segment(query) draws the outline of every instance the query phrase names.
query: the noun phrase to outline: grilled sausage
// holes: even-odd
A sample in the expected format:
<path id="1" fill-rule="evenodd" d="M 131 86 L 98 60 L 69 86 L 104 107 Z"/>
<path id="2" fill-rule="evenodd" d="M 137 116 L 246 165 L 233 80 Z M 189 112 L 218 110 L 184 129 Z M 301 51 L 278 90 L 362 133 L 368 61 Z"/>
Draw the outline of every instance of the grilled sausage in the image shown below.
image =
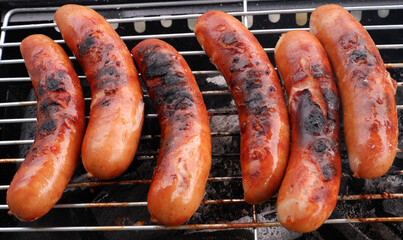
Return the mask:
<path id="1" fill-rule="evenodd" d="M 31 35 L 22 41 L 20 48 L 26 67 L 31 78 L 37 101 L 37 124 L 35 141 L 26 157 L 14 177 L 7 192 L 7 201 L 11 214 L 23 221 L 33 221 L 45 215 L 56 203 L 62 195 L 75 170 L 79 156 L 85 123 L 83 94 L 80 82 L 67 55 L 60 46 L 44 35 Z"/>
<path id="2" fill-rule="evenodd" d="M 290 230 L 303 233 L 313 231 L 320 227 L 329 216 L 335 207 L 339 190 L 341 173 L 341 160 L 339 144 L 340 140 L 339 127 L 339 106 L 338 95 L 330 64 L 325 51 L 317 38 L 305 31 L 292 31 L 282 35 L 275 48 L 275 59 L 278 71 L 283 81 L 289 100 L 289 109 L 291 125 L 291 145 L 290 156 L 285 175 L 280 187 L 277 199 L 277 210 L 278 218 L 282 225 Z"/>
<path id="3" fill-rule="evenodd" d="M 342 7 L 335 5 L 325 5 L 318 8 L 312 13 L 310 21 L 310 30 L 321 42 L 326 50 L 338 81 L 343 112 L 344 132 L 350 167 L 355 178 L 376 178 L 386 173 L 392 164 L 396 154 L 398 135 L 397 114 L 394 96 L 396 89 L 396 83 L 390 76 L 385 67 L 379 52 L 370 36 L 358 21 Z"/>
<path id="4" fill-rule="evenodd" d="M 209 11 L 197 19 L 195 27 L 195 32 L 197 39 L 209 57 L 211 62 L 215 65 L 225 78 L 236 104 L 238 111 L 241 136 L 241 151 L 240 156 L 244 194 L 245 201 L 253 204 L 260 203 L 270 198 L 277 190 L 281 182 L 287 162 L 289 150 L 289 123 L 287 110 L 282 88 L 275 70 L 270 62 L 266 53 L 257 40 L 245 26 L 235 18 L 221 11 Z"/>
<path id="5" fill-rule="evenodd" d="M 66 5 L 56 10 L 55 20 L 65 41 L 76 57 L 83 68 L 90 84 L 92 97 L 89 122 L 85 134 L 82 147 L 82 158 L 83 164 L 89 175 L 102 179 L 109 179 L 119 176 L 128 168 L 134 157 L 139 141 L 143 122 L 144 108 L 143 98 L 137 71 L 129 51 L 118 35 L 102 16 L 93 10 L 83 6 L 75 5 Z"/>
<path id="6" fill-rule="evenodd" d="M 147 201 L 148 210 L 152 216 L 152 220 L 156 220 L 166 225 L 178 225 L 183 223 L 194 214 L 202 200 L 211 165 L 211 137 L 207 112 L 203 99 L 191 70 L 181 55 L 170 45 L 160 40 L 150 39 L 141 42 L 131 51 L 156 108 L 161 129 L 161 141 L 157 164 L 152 178 Z"/>

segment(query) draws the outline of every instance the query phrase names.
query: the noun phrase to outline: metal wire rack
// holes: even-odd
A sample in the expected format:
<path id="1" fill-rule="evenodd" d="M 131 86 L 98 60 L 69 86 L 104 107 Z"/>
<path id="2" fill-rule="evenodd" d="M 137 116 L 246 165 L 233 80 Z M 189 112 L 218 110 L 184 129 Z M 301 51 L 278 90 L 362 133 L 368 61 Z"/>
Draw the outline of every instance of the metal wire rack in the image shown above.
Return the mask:
<path id="1" fill-rule="evenodd" d="M 186 6 L 191 6 L 192 11 L 178 9 L 174 8 L 183 3 L 173 2 L 145 3 L 141 4 L 119 4 L 90 6 L 105 16 L 112 25 L 117 28 L 121 24 L 132 24 L 137 34 L 120 34 L 122 39 L 133 47 L 133 43 L 149 38 L 195 40 L 191 25 L 205 11 L 215 9 L 221 9 L 236 17 L 240 17 L 245 25 L 257 36 L 276 38 L 279 34 L 296 29 L 310 30 L 307 26 L 309 13 L 315 8 L 272 9 L 259 7 L 259 2 L 240 0 L 224 0 L 220 1 L 187 1 Z M 0 232 L 59 232 L 70 231 L 105 231 L 114 230 L 125 231 L 160 230 L 177 230 L 230 229 L 247 228 L 253 230 L 254 239 L 258 239 L 258 231 L 262 228 L 280 226 L 279 221 L 267 222 L 257 220 L 258 208 L 254 205 L 250 205 L 251 222 L 226 222 L 186 224 L 180 226 L 170 227 L 154 224 L 147 224 L 115 226 L 60 226 L 20 227 L 0 226 Z M 7 50 L 19 47 L 22 37 L 18 42 L 7 39 L 8 34 L 34 30 L 53 29 L 57 37 L 57 28 L 52 19 L 52 15 L 57 8 L 53 7 L 46 8 L 24 8 L 12 9 L 5 14 L 1 29 L 0 44 L 0 66 L 12 68 L 23 63 L 22 57 L 7 57 Z M 70 203 L 57 204 L 54 208 L 109 208 L 132 207 L 145 207 L 148 203 L 143 202 L 104 202 Z M 84 188 L 104 186 L 149 184 L 150 179 L 133 179 L 131 180 L 103 181 L 87 181 L 70 183 L 67 188 Z M 347 10 L 352 11 L 358 19 L 366 12 L 370 11 L 377 12 L 380 16 L 394 10 L 403 10 L 403 5 L 372 5 L 368 6 L 351 7 L 345 6 Z M 338 201 L 369 201 L 383 199 L 403 198 L 403 193 L 382 193 L 371 194 L 340 195 Z M 368 218 L 357 216 L 355 218 L 331 219 L 327 220 L 325 224 L 359 223 L 376 222 L 403 222 L 403 216 L 397 217 L 386 217 Z M 255 28 L 253 23 L 264 17 L 268 19 L 268 25 L 273 24 L 284 15 L 296 16 L 298 27 L 260 28 Z M 0 75 L 0 83 L 2 87 L 11 84 L 30 84 L 30 78 L 16 73 L 9 76 Z M 20 108 L 22 112 L 24 107 L 36 105 L 36 101 L 21 99 L 17 101 L 0 102 L 0 108 Z M 374 31 L 396 31 L 403 30 L 403 24 L 364 25 L 370 33 Z M 240 198 L 229 198 L 227 199 L 204 199 L 202 205 L 208 205 L 237 204 L 245 202 Z M 34 123 L 36 118 L 6 118 L 0 120 L 0 127 L 5 128 L 11 124 Z M 17 135 L 14 139 L 0 139 L 0 146 L 31 145 L 34 139 L 19 139 Z M 202 56 L 206 59 L 205 54 L 197 44 L 192 48 L 183 50 L 179 46 L 175 46 L 183 56 L 188 57 Z M 206 103 L 213 96 L 230 95 L 228 89 L 201 90 Z M 193 71 L 197 79 L 215 76 L 221 76 L 219 72 L 210 67 L 209 69 L 198 69 Z M 178 20 L 187 21 L 189 27 L 186 32 L 170 32 L 169 25 Z M 230 108 L 208 109 L 209 114 L 213 116 L 224 115 L 237 115 L 236 107 Z M 167 30 L 159 33 L 142 34 L 148 23 L 162 24 Z M 208 185 L 214 182 L 241 181 L 241 176 L 213 176 L 208 179 Z M 157 158 L 157 148 L 153 151 L 138 152 L 134 160 L 142 160 L 146 161 Z M 398 43 L 377 44 L 378 50 L 382 51 L 403 49 L 403 43 Z M 8 164 L 19 164 L 24 158 L 12 157 L 4 157 L 0 152 L 0 166 Z M 239 131 L 213 131 L 212 138 L 239 136 Z M 398 70 L 403 68 L 403 57 L 397 62 L 386 62 L 386 68 Z M 222 157 L 239 157 L 239 151 L 221 154 L 213 153 L 213 158 Z M 8 207 L 4 199 L 0 199 L 0 215 L 6 215 Z M 159 138 L 159 134 L 143 134 L 140 141 Z M 271 59 L 274 45 L 267 46 L 261 43 Z M 394 170 L 388 171 L 388 175 L 403 176 L 403 170 Z M 146 114 L 146 120 L 156 118 L 156 114 L 151 111 Z M 64 42 L 60 35 L 54 40 L 65 47 Z M 8 185 L 0 185 L 0 191 L 8 190 Z M 397 105 L 397 111 L 403 109 L 403 105 Z M 70 58 L 74 63 L 76 58 L 70 54 Z M 398 88 L 402 88 L 403 82 L 398 82 Z M 90 102 L 91 98 L 85 97 L 86 103 Z M 79 74 L 80 79 L 85 80 L 85 76 Z M 349 173 L 343 173 L 342 177 L 348 177 Z M 35 20 L 27 21 L 30 17 Z M 398 148 L 398 154 L 402 152 Z"/>

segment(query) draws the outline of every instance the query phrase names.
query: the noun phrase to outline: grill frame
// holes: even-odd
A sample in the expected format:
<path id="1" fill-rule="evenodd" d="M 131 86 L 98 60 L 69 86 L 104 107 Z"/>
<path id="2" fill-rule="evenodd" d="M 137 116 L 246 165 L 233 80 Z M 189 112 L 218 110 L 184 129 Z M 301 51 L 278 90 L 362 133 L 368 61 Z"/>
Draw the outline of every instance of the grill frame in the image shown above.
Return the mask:
<path id="1" fill-rule="evenodd" d="M 250 216 L 253 222 L 229 223 L 212 223 L 188 224 L 172 227 L 162 226 L 157 224 L 133 226 L 72 226 L 20 227 L 14 227 L 0 226 L 0 232 L 49 232 L 82 231 L 108 231 L 112 230 L 121 231 L 164 230 L 198 230 L 211 229 L 215 230 L 244 228 L 253 229 L 254 239 L 258 239 L 258 228 L 281 226 L 279 222 L 260 222 L 257 218 L 258 211 L 256 205 L 251 205 Z M 32 25 L 13 25 L 10 19 L 16 14 L 25 12 L 32 14 L 40 12 L 54 12 L 58 7 L 50 7 L 46 8 L 19 8 L 10 10 L 5 14 L 1 30 L 0 43 L 0 65 L 10 65 L 23 63 L 23 59 L 3 59 L 3 48 L 19 46 L 20 42 L 6 42 L 6 36 L 8 32 L 28 29 L 55 28 L 55 23 L 36 23 Z M 248 11 L 248 4 L 253 1 L 241 0 L 223 0 L 217 4 L 238 4 L 239 11 L 229 12 L 231 15 L 241 17 L 244 25 L 248 26 L 248 16 L 275 14 L 288 14 L 311 13 L 316 8 L 270 9 Z M 128 23 L 184 19 L 194 19 L 201 15 L 200 13 L 190 13 L 167 16 L 152 16 L 125 18 L 118 18 L 106 19 L 111 23 Z M 57 204 L 54 208 L 76 208 L 145 207 L 147 202 L 107 202 L 105 203 L 85 203 Z M 403 199 L 403 193 L 380 193 L 376 194 L 350 195 L 339 196 L 338 201 L 369 201 L 383 199 Z M 328 219 L 324 224 L 360 223 L 373 222 L 403 222 L 403 216 L 398 217 L 362 218 Z M 104 10 L 132 8 L 166 7 L 173 6 L 178 3 L 165 2 L 167 3 L 123 4 L 89 6 L 97 10 Z M 136 179 L 127 181 L 70 183 L 68 187 L 91 187 L 115 185 L 148 184 L 150 180 L 144 179 Z M 122 36 L 122 40 L 140 40 L 151 38 L 169 39 L 174 38 L 194 38 L 194 34 L 190 32 L 184 33 L 162 34 Z M 347 10 L 353 11 L 384 10 L 403 10 L 403 5 L 389 5 L 345 6 Z M 228 199 L 204 199 L 202 204 L 233 204 L 244 203 L 243 199 L 232 198 Z M 0 103 L 0 108 L 35 106 L 37 101 L 28 101 L 21 98 L 21 101 Z M 308 28 L 259 29 L 250 30 L 255 34 L 274 34 L 281 33 L 296 29 L 308 30 Z M 375 25 L 365 26 L 367 30 L 403 30 L 403 24 L 396 24 L 392 25 Z M 29 77 L 0 77 L 0 84 L 30 82 Z M 0 145 L 6 146 L 13 145 L 32 144 L 33 140 L 8 139 L 0 141 Z M 237 115 L 235 107 L 226 109 L 212 109 L 208 112 L 213 115 Z M 35 122 L 36 118 L 0 119 L 0 124 L 12 124 L 28 122 Z M 219 177 L 210 177 L 208 182 L 227 181 L 241 181 L 241 176 L 223 176 Z M 214 95 L 230 94 L 228 89 L 223 90 L 206 90 L 202 92 L 204 98 Z M 216 9 L 216 1 L 193 1 L 190 5 L 209 7 Z M 23 158 L 5 158 L 0 155 L 0 164 L 17 164 L 22 162 Z M 377 45 L 379 50 L 394 49 L 403 49 L 403 44 L 381 44 Z M 203 76 L 207 75 L 220 76 L 219 72 L 215 70 L 192 71 L 197 76 Z M 217 131 L 212 133 L 213 137 L 232 136 L 239 136 L 239 132 Z M 157 152 L 143 154 L 137 154 L 135 160 L 147 160 L 156 158 Z M 184 56 L 206 55 L 200 50 L 178 51 Z M 386 63 L 387 69 L 398 69 L 403 68 L 403 58 L 397 63 Z M 239 153 L 215 154 L 213 157 L 238 157 Z M 390 171 L 386 174 L 399 176 L 403 175 L 403 170 Z M 5 204 L 0 204 L 0 215 L 4 213 L 9 207 Z M 158 138 L 158 135 L 142 135 L 142 139 Z M 148 113 L 145 118 L 156 118 L 156 113 Z M 0 185 L 0 191 L 8 190 L 8 185 Z M 274 48 L 265 48 L 266 53 L 273 53 Z M 63 39 L 56 39 L 57 43 L 64 44 Z M 397 105 L 397 111 L 403 109 L 403 105 Z M 399 82 L 398 88 L 402 87 L 403 83 Z M 343 173 L 342 177 L 347 177 L 348 173 Z M 149 96 L 144 90 L 145 99 Z M 80 80 L 86 77 L 80 74 Z M 85 98 L 87 103 L 91 98 Z M 273 197 L 270 202 L 276 201 Z M 75 57 L 69 57 L 74 61 Z M 398 153 L 402 152 L 398 148 Z"/>

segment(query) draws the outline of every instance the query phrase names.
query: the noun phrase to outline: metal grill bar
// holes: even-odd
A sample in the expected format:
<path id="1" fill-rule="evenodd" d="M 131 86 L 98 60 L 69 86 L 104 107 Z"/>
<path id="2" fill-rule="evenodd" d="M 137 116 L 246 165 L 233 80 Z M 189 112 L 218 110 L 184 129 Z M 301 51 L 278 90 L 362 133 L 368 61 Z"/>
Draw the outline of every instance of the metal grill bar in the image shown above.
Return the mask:
<path id="1" fill-rule="evenodd" d="M 151 230 L 196 230 L 219 229 L 232 229 L 251 228 L 274 227 L 281 226 L 280 222 L 273 222 L 229 223 L 200 224 L 194 224 L 175 226 L 149 225 L 143 225 L 143 222 L 138 222 L 139 225 L 123 226 L 80 226 L 58 227 L 11 227 L 1 227 L 0 232 L 66 232 L 89 231 L 128 231 Z M 381 217 L 379 218 L 360 218 L 338 219 L 329 219 L 323 224 L 333 224 L 356 223 L 381 222 L 403 222 L 403 217 Z"/>
<path id="2" fill-rule="evenodd" d="M 128 23 L 137 22 L 152 21 L 171 20 L 175 20 L 197 18 L 201 16 L 201 14 L 185 14 L 183 15 L 156 16 L 148 17 L 137 17 L 117 19 L 106 19 L 110 23 Z M 268 10 L 233 12 L 229 12 L 227 13 L 233 16 L 252 16 L 274 14 L 285 14 L 300 13 L 311 12 L 315 10 L 315 8 L 304 8 L 300 9 L 295 9 L 273 10 Z M 9 26 L 4 24 L 1 28 L 1 30 L 18 30 L 44 28 L 48 28 L 57 27 L 56 23 L 45 23 L 41 24 L 25 24 Z M 349 11 L 372 10 L 380 10 L 385 9 L 387 10 L 402 9 L 403 5 L 391 5 L 389 6 L 376 6 L 348 7 L 344 7 Z M 57 9 L 49 9 L 49 11 L 54 11 Z M 22 12 L 30 12 L 29 11 L 19 11 Z M 371 30 L 376 30 L 374 29 L 368 29 Z"/>
<path id="3" fill-rule="evenodd" d="M 82 203 L 60 204 L 56 204 L 53 208 L 57 209 L 60 208 L 70 208 L 74 209 L 79 208 L 104 208 L 127 207 L 143 207 L 147 206 L 147 202 L 96 202 L 94 203 Z M 369 194 L 357 195 L 339 196 L 338 199 L 339 201 L 358 200 L 373 200 L 396 199 L 403 199 L 403 193 L 384 193 L 382 194 Z M 241 203 L 245 203 L 244 199 L 221 199 L 213 200 L 202 200 L 201 204 L 208 205 L 226 204 Z M 254 222 L 256 222 L 256 209 L 255 205 L 252 205 L 252 214 L 254 217 Z M 7 204 L 0 204 L 0 210 L 8 210 L 9 208 Z M 276 202 L 276 198 L 273 198 L 268 201 Z"/>

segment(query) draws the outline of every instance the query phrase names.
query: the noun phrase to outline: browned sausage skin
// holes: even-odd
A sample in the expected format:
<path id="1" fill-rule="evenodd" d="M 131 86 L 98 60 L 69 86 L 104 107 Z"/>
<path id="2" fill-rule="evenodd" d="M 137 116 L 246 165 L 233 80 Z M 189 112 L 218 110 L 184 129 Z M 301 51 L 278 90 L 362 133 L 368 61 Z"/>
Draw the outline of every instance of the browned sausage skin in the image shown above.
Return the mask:
<path id="1" fill-rule="evenodd" d="M 82 149 L 82 158 L 84 167 L 91 175 L 101 179 L 109 179 L 119 176 L 128 168 L 134 157 L 139 141 L 143 121 L 144 105 L 137 71 L 129 51 L 118 35 L 103 17 L 90 8 L 77 5 L 66 5 L 56 10 L 55 20 L 67 45 L 71 49 L 83 68 L 90 84 L 92 96 L 90 118 L 84 137 Z"/>
<path id="2" fill-rule="evenodd" d="M 23 221 L 33 221 L 45 215 L 59 200 L 75 170 L 79 156 L 85 123 L 83 94 L 80 82 L 67 55 L 60 46 L 44 35 L 31 35 L 22 41 L 20 48 L 28 72 L 31 78 L 37 100 L 37 125 L 35 141 L 26 157 L 14 177 L 7 192 L 7 201 L 11 214 Z"/>
<path id="3" fill-rule="evenodd" d="M 195 35 L 212 62 L 224 76 L 237 106 L 241 133 L 241 166 L 245 201 L 253 204 L 262 202 L 270 198 L 277 190 L 281 182 L 287 162 L 289 149 L 289 124 L 288 115 L 282 88 L 277 75 L 264 50 L 256 39 L 245 26 L 235 18 L 221 11 L 210 11 L 200 16 L 195 25 Z"/>
<path id="4" fill-rule="evenodd" d="M 336 204 L 339 190 L 341 171 L 341 160 L 339 144 L 340 140 L 339 131 L 339 108 L 337 88 L 334 82 L 330 64 L 325 51 L 319 41 L 310 33 L 303 31 L 292 31 L 282 35 L 275 48 L 275 59 L 277 67 L 284 84 L 289 100 L 289 109 L 291 125 L 291 145 L 290 156 L 286 172 L 277 197 L 277 212 L 279 220 L 287 229 L 298 232 L 310 232 L 319 228 L 332 212 Z"/>
<path id="5" fill-rule="evenodd" d="M 160 40 L 150 39 L 141 42 L 131 51 L 156 108 L 161 129 L 161 141 L 157 164 L 152 178 L 148 196 L 148 209 L 153 219 L 167 225 L 178 225 L 183 223 L 191 217 L 197 209 L 202 199 L 211 165 L 211 137 L 207 112 L 203 99 L 195 79 L 188 65 L 181 55 L 170 45 Z"/>
<path id="6" fill-rule="evenodd" d="M 397 115 L 395 99 L 396 83 L 387 71 L 377 48 L 370 36 L 359 22 L 341 6 L 335 5 L 325 5 L 318 8 L 312 13 L 310 21 L 310 30 L 321 42 L 326 50 L 338 81 L 343 112 L 344 132 L 350 167 L 355 177 L 360 178 L 375 178 L 381 176 L 387 172 L 392 164 L 396 154 L 398 136 Z"/>

